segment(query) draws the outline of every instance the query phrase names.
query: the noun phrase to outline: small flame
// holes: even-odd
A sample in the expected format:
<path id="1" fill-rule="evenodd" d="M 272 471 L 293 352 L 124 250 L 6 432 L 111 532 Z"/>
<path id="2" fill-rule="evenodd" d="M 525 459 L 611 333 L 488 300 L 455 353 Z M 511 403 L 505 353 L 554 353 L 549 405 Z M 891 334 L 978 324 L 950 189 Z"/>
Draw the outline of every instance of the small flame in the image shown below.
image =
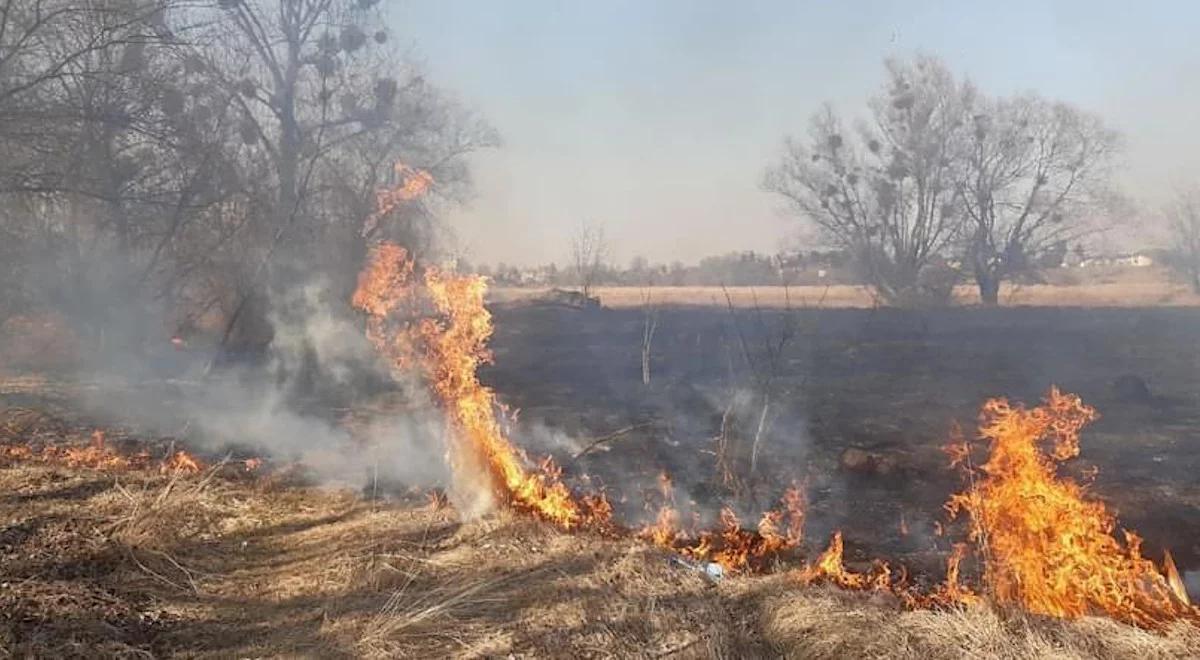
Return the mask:
<path id="1" fill-rule="evenodd" d="M 669 477 L 664 474 L 659 477 L 659 486 L 664 502 L 658 513 L 655 521 L 638 532 L 639 538 L 698 561 L 709 561 L 719 564 L 728 572 L 752 572 L 764 569 L 770 560 L 785 552 L 799 547 L 803 539 L 804 499 L 798 487 L 789 488 L 781 499 L 781 508 L 768 511 L 763 514 L 755 530 L 744 529 L 738 517 L 732 508 L 726 506 L 720 510 L 717 529 L 690 535 L 682 526 L 680 513 L 674 506 L 675 498 Z"/>
<path id="2" fill-rule="evenodd" d="M 1181 602 L 1186 605 L 1190 604 L 1190 599 L 1187 591 L 1186 586 L 1179 573 L 1170 550 L 1164 550 L 1164 570 L 1168 584 L 1174 596 Z"/>
<path id="3" fill-rule="evenodd" d="M 799 570 L 798 577 L 805 584 L 827 581 L 845 589 L 858 590 L 892 590 L 891 570 L 885 562 L 875 561 L 870 573 L 859 573 L 847 570 L 843 563 L 844 545 L 841 530 L 834 532 L 828 547 L 815 562 Z"/>
<path id="4" fill-rule="evenodd" d="M 196 457 L 183 450 L 178 450 L 173 453 L 164 460 L 160 466 L 160 473 L 165 474 L 196 474 L 200 472 L 204 469 L 204 464 Z"/>

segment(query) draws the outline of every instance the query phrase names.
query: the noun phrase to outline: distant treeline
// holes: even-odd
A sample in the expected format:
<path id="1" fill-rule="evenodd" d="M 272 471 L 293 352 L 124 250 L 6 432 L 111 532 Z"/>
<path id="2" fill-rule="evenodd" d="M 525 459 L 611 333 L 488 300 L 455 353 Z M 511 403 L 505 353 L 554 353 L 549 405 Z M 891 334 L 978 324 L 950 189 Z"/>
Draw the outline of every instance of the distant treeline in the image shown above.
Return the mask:
<path id="1" fill-rule="evenodd" d="M 734 251 L 721 255 L 706 257 L 693 264 L 676 261 L 669 263 L 653 263 L 642 257 L 636 257 L 626 266 L 607 264 L 600 266 L 594 286 L 757 286 L 788 284 L 834 284 L 857 283 L 848 253 L 840 250 L 812 250 L 766 254 L 753 251 Z M 499 263 L 494 265 L 459 262 L 459 270 L 473 270 L 491 278 L 499 286 L 573 286 L 578 284 L 578 277 L 574 269 L 552 263 L 534 267 L 523 267 Z"/>

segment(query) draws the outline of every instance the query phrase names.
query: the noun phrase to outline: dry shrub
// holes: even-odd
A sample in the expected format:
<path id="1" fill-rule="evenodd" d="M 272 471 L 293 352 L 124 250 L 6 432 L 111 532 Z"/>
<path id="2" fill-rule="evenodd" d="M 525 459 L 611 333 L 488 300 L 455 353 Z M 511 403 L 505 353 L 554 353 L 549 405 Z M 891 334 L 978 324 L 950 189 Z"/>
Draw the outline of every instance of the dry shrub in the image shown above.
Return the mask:
<path id="1" fill-rule="evenodd" d="M 238 500 L 218 491 L 213 480 L 224 464 L 211 467 L 200 475 L 188 477 L 179 472 L 168 477 L 149 478 L 137 484 L 123 485 L 118 481 L 111 490 L 100 497 L 102 505 L 110 509 L 113 521 L 107 529 L 108 537 L 139 570 L 162 585 L 178 590 L 200 593 L 205 573 L 190 565 L 191 559 L 185 560 L 178 557 L 181 548 L 196 548 L 205 542 L 220 538 L 223 525 L 238 516 Z"/>

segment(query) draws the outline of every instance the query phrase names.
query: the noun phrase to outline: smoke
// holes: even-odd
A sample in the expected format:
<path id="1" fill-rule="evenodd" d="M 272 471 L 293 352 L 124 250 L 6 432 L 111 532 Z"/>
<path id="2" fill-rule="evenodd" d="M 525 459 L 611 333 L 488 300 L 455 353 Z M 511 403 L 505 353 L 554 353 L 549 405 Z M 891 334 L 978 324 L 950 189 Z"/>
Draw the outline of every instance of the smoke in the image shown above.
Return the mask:
<path id="1" fill-rule="evenodd" d="M 34 301 L 56 312 L 80 347 L 66 372 L 58 374 L 89 422 L 125 426 L 140 435 L 176 438 L 192 449 L 218 456 L 228 452 L 265 457 L 275 464 L 298 463 L 317 484 L 370 490 L 431 487 L 450 483 L 444 456 L 445 421 L 417 377 L 397 381 L 379 359 L 338 287 L 324 276 L 276 289 L 261 313 L 267 324 L 269 342 L 227 351 L 212 328 L 172 344 L 178 323 L 177 312 L 135 289 L 141 271 L 137 260 L 110 246 L 97 247 L 85 276 L 64 275 L 47 262 L 39 278 L 34 271 L 23 284 Z"/>

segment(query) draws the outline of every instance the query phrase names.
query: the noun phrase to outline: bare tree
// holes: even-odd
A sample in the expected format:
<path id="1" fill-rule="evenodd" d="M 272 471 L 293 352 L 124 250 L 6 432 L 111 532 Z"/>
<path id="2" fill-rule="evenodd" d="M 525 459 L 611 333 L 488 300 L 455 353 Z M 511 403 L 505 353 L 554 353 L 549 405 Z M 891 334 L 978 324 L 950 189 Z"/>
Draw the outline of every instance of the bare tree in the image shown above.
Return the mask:
<path id="1" fill-rule="evenodd" d="M 822 229 L 836 244 L 853 254 L 861 275 L 884 301 L 893 304 L 910 304 L 949 295 L 949 287 L 924 277 L 957 229 L 955 140 L 962 121 L 964 101 L 972 91 L 958 82 L 939 60 L 920 56 L 911 62 L 887 61 L 888 80 L 883 91 L 870 102 L 872 121 L 850 132 L 829 106 L 812 118 L 809 141 L 787 140 L 782 160 L 766 172 L 764 188 L 783 197 L 793 210 Z"/>
<path id="2" fill-rule="evenodd" d="M 1190 187 L 1177 192 L 1174 199 L 1164 212 L 1170 228 L 1172 260 L 1174 268 L 1187 278 L 1189 284 L 1194 292 L 1200 293 L 1200 188 Z"/>
<path id="3" fill-rule="evenodd" d="M 609 255 L 608 246 L 602 225 L 591 222 L 582 222 L 571 237 L 571 261 L 574 274 L 584 296 L 590 296 L 593 287 L 602 273 Z"/>
<path id="4" fill-rule="evenodd" d="M 234 102 L 238 111 L 241 159 L 261 175 L 255 181 L 258 202 L 266 211 L 251 232 L 250 275 L 240 280 L 252 288 L 240 291 L 224 328 L 227 339 L 252 300 L 261 300 L 264 286 L 280 294 L 311 279 L 314 272 L 333 276 L 339 290 L 352 286 L 353 268 L 365 250 L 363 219 L 371 214 L 377 187 L 404 183 L 393 178 L 416 172 L 429 182 L 428 198 L 445 191 L 451 199 L 470 183 L 463 158 L 469 152 L 496 143 L 494 131 L 442 98 L 417 67 L 409 66 L 387 47 L 390 39 L 377 0 L 243 0 L 221 3 L 201 15 L 209 29 L 202 47 L 207 68 L 222 87 L 235 90 Z M 432 211 L 421 199 L 390 212 L 387 221 L 366 229 L 369 234 L 385 232 L 420 252 L 429 244 Z"/>
<path id="5" fill-rule="evenodd" d="M 465 154 L 497 143 L 495 131 L 445 97 L 393 49 L 376 0 L 246 0 L 194 3 L 171 0 L 0 0 L 0 211 L 0 242 L 22 262 L 6 261 L 3 298 L 12 301 L 33 299 L 24 289 L 38 288 L 42 304 L 79 308 L 91 320 L 110 318 L 134 330 L 160 327 L 121 318 L 137 305 L 187 325 L 205 316 L 205 331 L 223 332 L 222 344 L 246 336 L 260 347 L 270 336 L 266 323 L 268 296 L 321 279 L 338 288 L 350 288 L 365 245 L 362 221 L 372 213 L 377 188 L 394 183 L 396 161 L 428 178 L 430 192 L 379 221 L 377 229 L 421 252 L 433 242 L 439 206 L 463 200 L 470 186 Z"/>
<path id="6" fill-rule="evenodd" d="M 1050 102 L 1035 96 L 1023 96 L 1009 99 L 977 99 L 971 110 L 970 130 L 966 138 L 958 191 L 965 220 L 966 254 L 984 305 L 996 305 L 1001 283 L 1034 267 L 1043 253 L 1097 229 L 1094 221 L 1101 217 L 1110 198 L 1109 171 L 1118 143 L 1117 135 L 1098 118 L 1063 103 Z"/>
<path id="7" fill-rule="evenodd" d="M 787 356 L 794 339 L 802 329 L 797 308 L 792 305 L 789 286 L 785 283 L 783 287 L 785 306 L 772 323 L 753 291 L 753 310 L 745 321 L 752 322 L 754 327 L 746 328 L 734 305 L 728 288 L 722 287 L 739 354 L 748 380 L 748 386 L 736 386 L 734 362 L 730 355 L 729 370 L 730 388 L 728 401 L 723 411 L 715 449 L 718 470 L 724 484 L 740 494 L 746 486 L 752 487 L 758 476 L 759 457 L 772 425 L 778 400 L 787 394 L 780 380 L 788 362 Z"/>

